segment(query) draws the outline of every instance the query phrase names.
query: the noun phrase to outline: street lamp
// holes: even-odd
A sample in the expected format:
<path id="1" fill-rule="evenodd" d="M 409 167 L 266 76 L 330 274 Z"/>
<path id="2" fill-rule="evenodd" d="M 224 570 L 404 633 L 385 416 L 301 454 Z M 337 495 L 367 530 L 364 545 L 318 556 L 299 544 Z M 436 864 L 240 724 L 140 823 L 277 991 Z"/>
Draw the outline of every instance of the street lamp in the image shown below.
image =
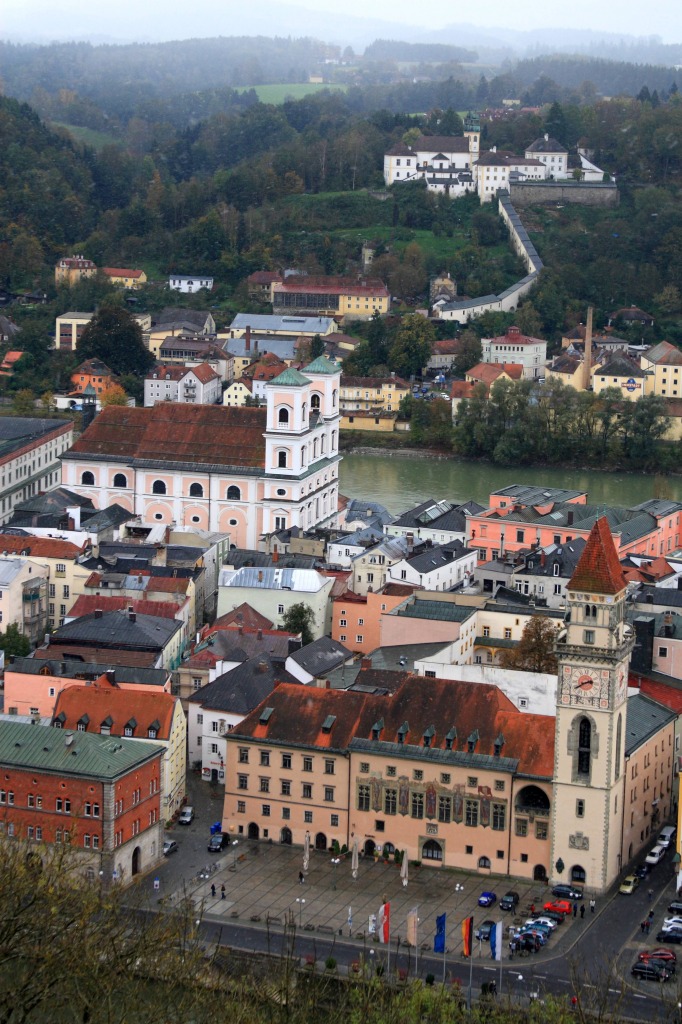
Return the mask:
<path id="1" fill-rule="evenodd" d="M 233 848 L 234 852 L 234 857 L 233 861 L 232 870 L 236 871 L 236 865 L 237 853 L 236 848 L 238 844 L 238 840 L 233 840 L 231 844 Z"/>
<path id="2" fill-rule="evenodd" d="M 296 902 L 299 906 L 299 931 L 302 927 L 302 912 L 303 906 L 306 902 L 305 898 L 296 898 Z"/>
<path id="3" fill-rule="evenodd" d="M 335 891 L 337 887 L 336 882 L 336 873 L 337 867 L 340 862 L 340 858 L 332 858 L 331 862 L 333 866 L 334 870 L 333 877 L 333 888 Z"/>

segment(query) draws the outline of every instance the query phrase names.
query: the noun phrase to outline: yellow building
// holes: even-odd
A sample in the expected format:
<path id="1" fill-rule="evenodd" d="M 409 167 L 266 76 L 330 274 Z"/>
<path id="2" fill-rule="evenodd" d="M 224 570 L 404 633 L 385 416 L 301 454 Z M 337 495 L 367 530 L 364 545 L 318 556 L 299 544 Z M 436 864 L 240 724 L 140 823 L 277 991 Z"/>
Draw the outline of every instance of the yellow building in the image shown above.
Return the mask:
<path id="1" fill-rule="evenodd" d="M 385 412 L 377 410 L 368 412 L 361 411 L 345 413 L 341 416 L 340 425 L 341 429 L 381 432 L 393 432 L 396 428 L 397 412 Z"/>
<path id="2" fill-rule="evenodd" d="M 627 357 L 620 355 L 606 356 L 606 361 L 592 369 L 592 388 L 594 393 L 598 394 L 608 388 L 618 388 L 624 398 L 635 401 L 645 393 L 646 373 Z"/>
<path id="3" fill-rule="evenodd" d="M 644 394 L 653 394 L 667 398 L 677 398 L 682 396 L 682 351 L 667 341 L 663 341 L 640 356 L 640 365 L 646 376 Z"/>
<path id="4" fill-rule="evenodd" d="M 80 546 L 69 541 L 49 537 L 19 536 L 4 535 L 2 557 L 23 557 L 47 569 L 48 607 L 47 623 L 50 629 L 60 625 L 77 597 L 83 593 L 86 580 L 92 575 L 92 570 L 79 563 L 78 559 L 89 552 L 89 541 Z"/>
<path id="5" fill-rule="evenodd" d="M 139 289 L 143 284 L 147 283 L 147 277 L 145 272 L 137 269 L 119 268 L 104 267 L 102 270 L 103 274 L 109 279 L 110 283 L 116 286 L 132 290 Z"/>
<path id="6" fill-rule="evenodd" d="M 343 374 L 340 383 L 340 409 L 342 416 L 359 412 L 397 412 L 401 401 L 410 391 L 410 385 L 397 376 L 384 377 L 365 377 Z"/>
<path id="7" fill-rule="evenodd" d="M 72 312 L 67 312 L 56 318 L 55 333 L 55 350 L 60 351 L 76 351 L 80 339 L 85 328 L 95 314 L 94 312 Z M 143 332 L 151 329 L 151 315 L 145 314 L 135 314 L 135 318 Z"/>
<path id="8" fill-rule="evenodd" d="M 578 391 L 583 390 L 584 364 L 582 359 L 576 356 L 563 353 L 554 359 L 551 365 L 546 368 L 545 375 L 547 380 L 554 379 L 560 380 L 564 384 L 572 387 Z"/>
<path id="9" fill-rule="evenodd" d="M 74 255 L 70 257 L 65 257 L 59 260 L 55 267 L 55 283 L 57 286 L 64 285 L 71 287 L 83 280 L 94 276 L 97 272 L 96 264 L 92 261 L 85 258 L 81 255 Z"/>
<path id="10" fill-rule="evenodd" d="M 273 312 L 285 314 L 295 313 L 302 315 L 314 312 L 340 318 L 368 319 L 375 313 L 388 314 L 390 303 L 390 294 L 387 287 L 381 280 L 368 278 L 316 277 L 293 275 L 283 281 L 272 284 Z"/>
<path id="11" fill-rule="evenodd" d="M 252 387 L 252 382 L 248 380 L 240 379 L 234 381 L 223 393 L 223 406 L 245 406 L 247 399 L 251 397 Z"/>

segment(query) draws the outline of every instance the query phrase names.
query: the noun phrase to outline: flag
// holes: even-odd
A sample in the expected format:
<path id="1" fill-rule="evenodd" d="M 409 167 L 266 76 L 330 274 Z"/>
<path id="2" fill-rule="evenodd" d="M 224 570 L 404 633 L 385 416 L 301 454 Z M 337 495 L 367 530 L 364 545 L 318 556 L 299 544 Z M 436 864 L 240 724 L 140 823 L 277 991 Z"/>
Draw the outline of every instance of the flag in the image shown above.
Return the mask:
<path id="1" fill-rule="evenodd" d="M 464 957 L 470 957 L 472 954 L 473 940 L 473 915 L 463 920 L 462 925 L 463 953 Z"/>
<path id="2" fill-rule="evenodd" d="M 436 933 L 434 939 L 434 953 L 445 953 L 446 925 L 446 912 L 436 917 Z"/>
<path id="3" fill-rule="evenodd" d="M 492 958 L 496 960 L 502 960 L 503 926 L 502 922 L 498 922 L 492 926 L 490 933 L 490 943 Z"/>
<path id="4" fill-rule="evenodd" d="M 379 938 L 382 943 L 388 943 L 390 940 L 390 903 L 386 902 L 380 906 L 377 918 L 377 930 Z"/>
<path id="5" fill-rule="evenodd" d="M 417 946 L 418 916 L 417 908 L 413 908 L 407 915 L 407 931 L 406 933 L 407 941 L 410 945 L 415 947 Z"/>

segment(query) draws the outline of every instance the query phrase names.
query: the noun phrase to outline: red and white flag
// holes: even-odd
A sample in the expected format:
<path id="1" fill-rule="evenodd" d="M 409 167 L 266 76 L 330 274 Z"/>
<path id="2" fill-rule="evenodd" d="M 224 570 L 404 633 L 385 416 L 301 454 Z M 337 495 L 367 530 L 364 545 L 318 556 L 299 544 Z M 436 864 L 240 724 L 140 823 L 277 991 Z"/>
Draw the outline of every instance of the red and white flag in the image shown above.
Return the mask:
<path id="1" fill-rule="evenodd" d="M 377 932 L 381 943 L 389 943 L 390 939 L 390 902 L 386 902 L 380 906 L 377 918 Z"/>

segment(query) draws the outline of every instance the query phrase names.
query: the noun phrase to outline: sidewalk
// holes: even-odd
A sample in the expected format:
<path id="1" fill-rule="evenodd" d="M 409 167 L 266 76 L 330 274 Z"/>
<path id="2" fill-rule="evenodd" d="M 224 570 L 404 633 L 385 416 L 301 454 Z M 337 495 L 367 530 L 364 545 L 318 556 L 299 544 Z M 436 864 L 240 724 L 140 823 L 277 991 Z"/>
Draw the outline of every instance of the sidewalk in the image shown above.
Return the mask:
<path id="1" fill-rule="evenodd" d="M 370 915 L 376 915 L 383 901 L 391 902 L 391 938 L 405 940 L 407 913 L 416 907 L 419 919 L 418 945 L 432 948 L 437 914 L 447 913 L 446 944 L 449 956 L 462 956 L 461 921 L 474 915 L 474 931 L 484 920 L 503 921 L 505 929 L 515 921 L 524 920 L 531 902 L 539 911 L 552 894 L 546 884 L 499 877 L 484 878 L 441 868 L 410 865 L 408 885 L 403 887 L 398 865 L 361 857 L 357 880 L 352 879 L 350 854 L 340 860 L 335 869 L 330 854 L 311 850 L 309 870 L 304 884 L 299 883 L 302 849 L 241 839 L 238 845 L 221 856 L 212 875 L 195 881 L 190 888 L 194 900 L 212 920 L 236 918 L 244 922 L 264 923 L 275 918 L 283 925 L 291 914 L 296 926 L 304 930 L 349 936 L 349 912 L 352 916 L 352 935 L 360 940 L 367 935 Z M 535 959 L 544 959 L 573 944 L 594 917 L 586 904 L 585 919 L 569 917 Z M 497 904 L 487 908 L 479 908 L 476 901 L 483 890 L 495 891 L 498 899 L 511 888 L 520 894 L 519 915 L 502 912 Z M 490 958 L 489 944 L 475 942 L 474 957 Z M 221 885 L 225 884 L 226 898 L 221 898 Z M 211 884 L 216 886 L 216 897 L 211 895 Z"/>

